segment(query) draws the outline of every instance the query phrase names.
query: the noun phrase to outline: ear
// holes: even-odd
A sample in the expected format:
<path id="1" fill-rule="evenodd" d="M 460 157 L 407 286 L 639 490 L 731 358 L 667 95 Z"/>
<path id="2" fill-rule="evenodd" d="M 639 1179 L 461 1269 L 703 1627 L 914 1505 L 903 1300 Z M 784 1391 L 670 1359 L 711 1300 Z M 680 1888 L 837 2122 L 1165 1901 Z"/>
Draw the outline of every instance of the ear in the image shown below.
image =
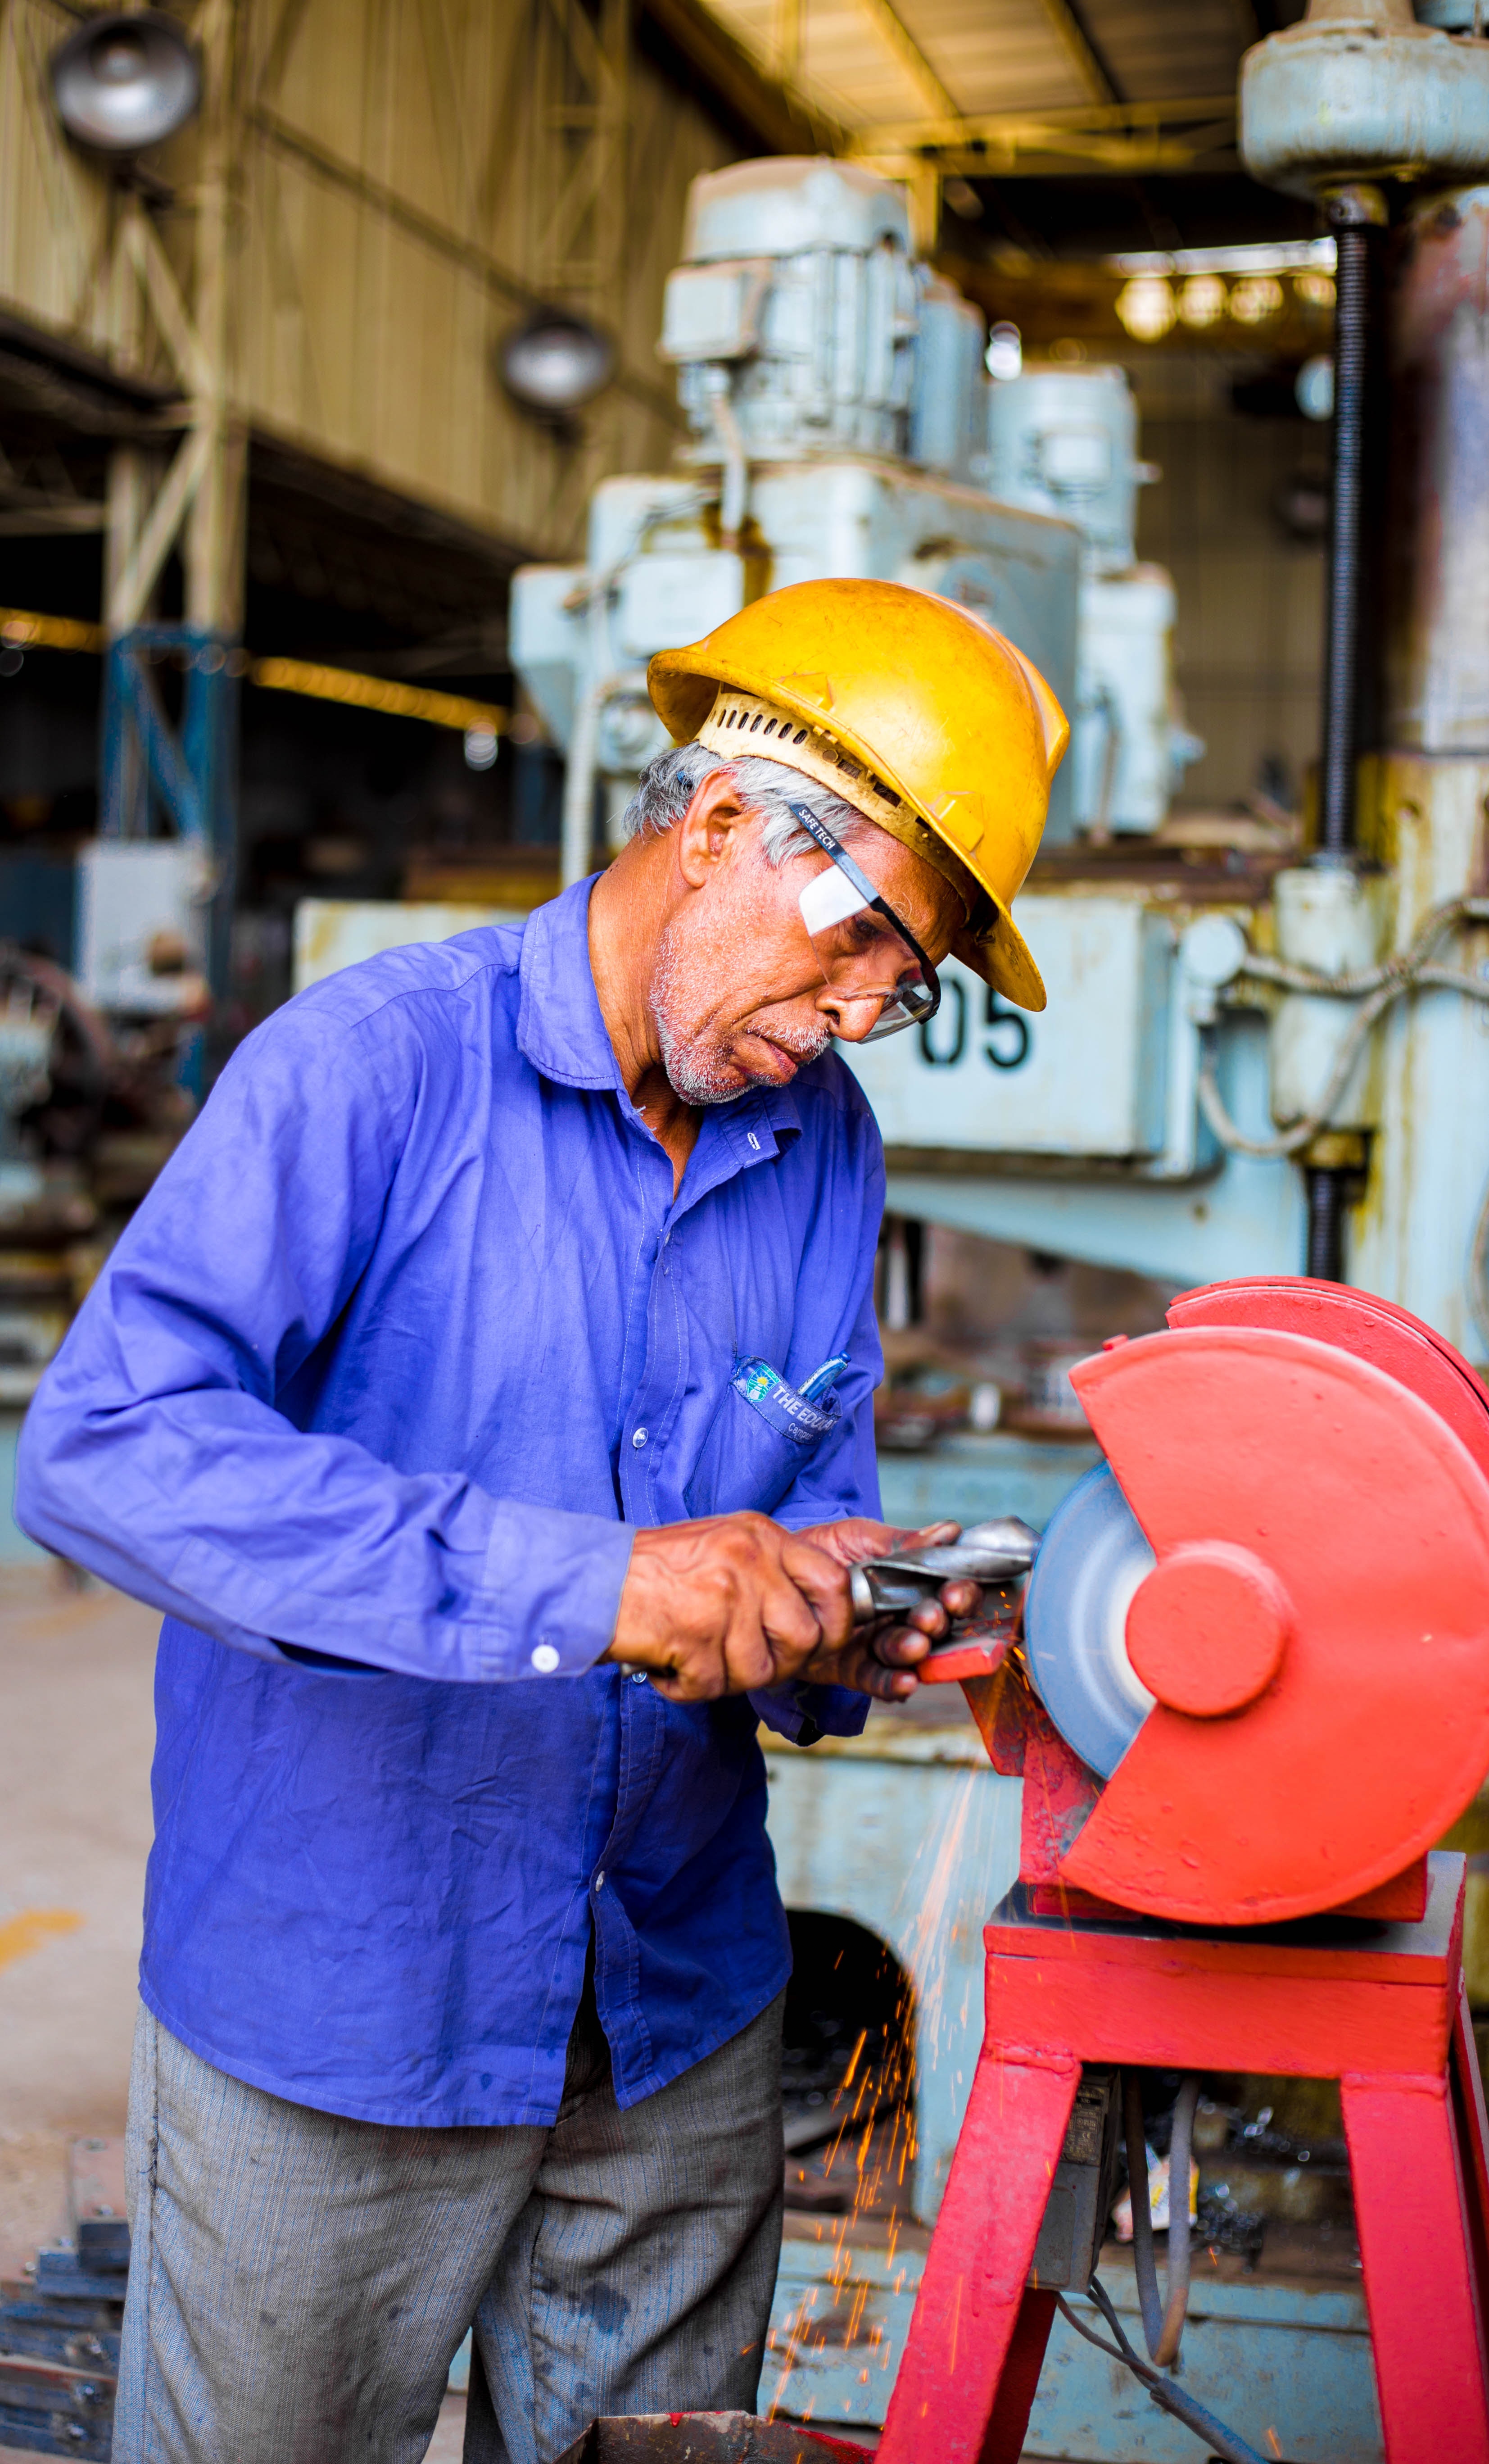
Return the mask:
<path id="1" fill-rule="evenodd" d="M 672 837 L 678 868 L 690 888 L 702 889 L 727 853 L 732 839 L 748 817 L 746 807 L 730 775 L 720 768 L 710 773 L 698 786 L 682 819 L 673 826 Z"/>

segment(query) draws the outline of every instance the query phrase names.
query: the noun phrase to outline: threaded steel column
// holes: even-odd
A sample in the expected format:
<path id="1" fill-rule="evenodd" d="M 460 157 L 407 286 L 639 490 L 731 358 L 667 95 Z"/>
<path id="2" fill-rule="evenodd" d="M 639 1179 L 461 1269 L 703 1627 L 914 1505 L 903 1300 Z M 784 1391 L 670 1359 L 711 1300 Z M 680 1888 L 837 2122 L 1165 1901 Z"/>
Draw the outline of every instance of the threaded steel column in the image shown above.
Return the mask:
<path id="1" fill-rule="evenodd" d="M 1354 846 L 1360 668 L 1362 527 L 1371 335 L 1372 257 L 1375 230 L 1385 210 L 1376 191 L 1355 187 L 1342 192 L 1329 207 L 1337 246 L 1332 496 L 1328 554 L 1317 854 L 1325 861 L 1341 859 Z"/>

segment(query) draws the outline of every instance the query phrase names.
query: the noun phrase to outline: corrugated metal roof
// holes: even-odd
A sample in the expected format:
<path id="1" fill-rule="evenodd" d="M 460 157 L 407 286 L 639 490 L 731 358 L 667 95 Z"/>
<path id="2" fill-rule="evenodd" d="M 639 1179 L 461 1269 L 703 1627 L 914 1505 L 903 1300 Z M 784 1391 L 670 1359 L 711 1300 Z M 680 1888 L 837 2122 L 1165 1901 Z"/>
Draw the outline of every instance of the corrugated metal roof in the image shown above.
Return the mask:
<path id="1" fill-rule="evenodd" d="M 956 116 L 972 120 L 1031 112 L 1079 112 L 1094 104 L 1163 102 L 1223 97 L 1234 90 L 1240 53 L 1257 34 L 1247 0 L 1083 0 L 1075 11 L 1062 0 L 709 0 L 710 10 L 764 70 L 863 140 L 883 129 L 902 143 L 907 128 L 946 118 L 934 96 L 940 87 Z"/>

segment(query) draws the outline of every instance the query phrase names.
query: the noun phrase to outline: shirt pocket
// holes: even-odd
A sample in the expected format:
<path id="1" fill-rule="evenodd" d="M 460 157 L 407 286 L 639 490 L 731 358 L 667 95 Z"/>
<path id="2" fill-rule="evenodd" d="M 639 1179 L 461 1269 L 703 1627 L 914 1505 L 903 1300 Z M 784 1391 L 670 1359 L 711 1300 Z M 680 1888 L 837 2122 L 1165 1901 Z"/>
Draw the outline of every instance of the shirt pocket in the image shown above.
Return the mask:
<path id="1" fill-rule="evenodd" d="M 841 1400 L 833 1391 L 810 1401 L 761 1358 L 739 1362 L 723 1395 L 683 1496 L 690 1516 L 749 1510 L 772 1513 L 842 1418 Z"/>

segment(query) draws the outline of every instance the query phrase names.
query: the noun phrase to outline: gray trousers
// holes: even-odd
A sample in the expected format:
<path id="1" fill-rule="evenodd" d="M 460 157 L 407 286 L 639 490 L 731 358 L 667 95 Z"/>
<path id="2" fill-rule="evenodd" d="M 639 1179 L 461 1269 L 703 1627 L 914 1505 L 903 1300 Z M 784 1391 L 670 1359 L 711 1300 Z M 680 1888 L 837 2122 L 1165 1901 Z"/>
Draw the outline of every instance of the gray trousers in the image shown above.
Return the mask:
<path id="1" fill-rule="evenodd" d="M 553 2126 L 401 2128 L 337 2118 L 248 2086 L 199 2059 L 142 2009 L 135 2039 L 127 2145 L 132 2253 L 113 2453 L 118 2464 L 414 2464 L 427 2453 L 454 2351 L 472 2323 L 475 2343 L 464 2449 L 466 2464 L 550 2464 L 596 2414 L 754 2408 L 779 2252 L 782 2177 L 778 2065 L 783 1995 L 741 2033 L 669 2085 L 623 2114 L 616 2105 L 605 2041 L 587 1982 L 570 2042 L 562 2106 Z"/>

